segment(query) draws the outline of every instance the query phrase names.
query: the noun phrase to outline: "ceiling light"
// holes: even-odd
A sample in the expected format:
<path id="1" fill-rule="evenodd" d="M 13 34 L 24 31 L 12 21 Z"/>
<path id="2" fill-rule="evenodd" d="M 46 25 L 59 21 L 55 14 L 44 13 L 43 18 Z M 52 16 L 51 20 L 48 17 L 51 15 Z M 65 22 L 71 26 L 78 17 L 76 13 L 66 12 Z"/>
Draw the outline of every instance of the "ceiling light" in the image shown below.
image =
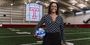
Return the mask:
<path id="1" fill-rule="evenodd" d="M 27 2 L 24 2 L 24 4 L 27 4 Z"/>
<path id="2" fill-rule="evenodd" d="M 12 6 L 13 6 L 13 3 L 9 4 Z"/>
<path id="3" fill-rule="evenodd" d="M 31 2 L 31 0 L 28 0 L 28 2 Z"/>
<path id="4" fill-rule="evenodd" d="M 84 1 L 88 1 L 90 0 L 86 0 Z"/>
<path id="5" fill-rule="evenodd" d="M 50 2 L 58 2 L 55 0 L 50 0 Z"/>
<path id="6" fill-rule="evenodd" d="M 72 11 L 73 11 L 73 9 L 69 10 Z"/>
<path id="7" fill-rule="evenodd" d="M 81 8 L 88 7 L 84 4 L 78 4 L 77 6 Z"/>
<path id="8" fill-rule="evenodd" d="M 83 11 L 79 12 L 77 12 L 76 15 L 82 15 L 83 13 Z"/>
<path id="9" fill-rule="evenodd" d="M 49 5 L 50 4 L 44 3 L 44 4 L 47 8 Z"/>
<path id="10" fill-rule="evenodd" d="M 73 5 L 77 4 L 75 3 L 71 4 Z"/>
<path id="11" fill-rule="evenodd" d="M 41 1 L 36 1 L 37 4 L 41 3 Z"/>
<path id="12" fill-rule="evenodd" d="M 37 4 L 44 5 L 44 2 L 40 1 L 36 1 Z"/>
<path id="13" fill-rule="evenodd" d="M 63 13 L 67 11 L 66 10 L 62 9 L 60 9 Z"/>
<path id="14" fill-rule="evenodd" d="M 72 7 L 67 7 L 72 10 L 73 9 L 75 8 Z"/>
<path id="15" fill-rule="evenodd" d="M 70 0 L 69 3 L 74 4 L 78 3 L 77 2 L 76 0 Z"/>

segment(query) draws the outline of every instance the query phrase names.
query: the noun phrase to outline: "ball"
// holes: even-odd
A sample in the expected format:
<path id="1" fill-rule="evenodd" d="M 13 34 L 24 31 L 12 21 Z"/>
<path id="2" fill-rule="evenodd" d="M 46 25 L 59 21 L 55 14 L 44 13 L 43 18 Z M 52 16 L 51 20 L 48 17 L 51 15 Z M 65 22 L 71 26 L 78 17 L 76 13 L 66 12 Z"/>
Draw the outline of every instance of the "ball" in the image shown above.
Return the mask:
<path id="1" fill-rule="evenodd" d="M 45 30 L 42 28 L 38 28 L 38 30 L 36 30 L 35 35 L 38 37 L 43 38 L 45 35 Z"/>

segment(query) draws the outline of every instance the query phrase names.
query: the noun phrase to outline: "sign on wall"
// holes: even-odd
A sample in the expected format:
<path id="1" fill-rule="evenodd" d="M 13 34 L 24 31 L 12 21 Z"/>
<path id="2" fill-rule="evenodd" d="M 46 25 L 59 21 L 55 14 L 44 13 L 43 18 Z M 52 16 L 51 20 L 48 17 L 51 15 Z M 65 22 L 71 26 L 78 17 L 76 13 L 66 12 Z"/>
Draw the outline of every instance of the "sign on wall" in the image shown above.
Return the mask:
<path id="1" fill-rule="evenodd" d="M 26 4 L 26 21 L 40 21 L 40 20 L 42 16 L 42 12 L 43 14 L 42 9 L 42 5 L 41 5 L 34 3 L 28 3 L 30 4 Z"/>

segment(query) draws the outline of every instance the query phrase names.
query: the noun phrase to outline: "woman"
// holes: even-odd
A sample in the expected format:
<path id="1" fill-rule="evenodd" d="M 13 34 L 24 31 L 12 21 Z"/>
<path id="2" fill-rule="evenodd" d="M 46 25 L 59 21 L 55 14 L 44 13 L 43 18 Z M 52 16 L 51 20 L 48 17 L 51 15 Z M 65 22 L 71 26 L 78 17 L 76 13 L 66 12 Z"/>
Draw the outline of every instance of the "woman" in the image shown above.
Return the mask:
<path id="1" fill-rule="evenodd" d="M 63 20 L 62 18 L 59 14 L 59 7 L 58 3 L 54 2 L 51 2 L 48 9 L 48 15 L 43 16 L 42 18 L 36 27 L 37 30 L 40 26 L 42 26 L 43 23 L 45 23 L 46 28 L 45 26 L 46 30 L 45 28 L 46 34 L 43 39 L 43 45 L 61 45 L 61 40 L 63 40 L 63 29 L 64 31 Z"/>

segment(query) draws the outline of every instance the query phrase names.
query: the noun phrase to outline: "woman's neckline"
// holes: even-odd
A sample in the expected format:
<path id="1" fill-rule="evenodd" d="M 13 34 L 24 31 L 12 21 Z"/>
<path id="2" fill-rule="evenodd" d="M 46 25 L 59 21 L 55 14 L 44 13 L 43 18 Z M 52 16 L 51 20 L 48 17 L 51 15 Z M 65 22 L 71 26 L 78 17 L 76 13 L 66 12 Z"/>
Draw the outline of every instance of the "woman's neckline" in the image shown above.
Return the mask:
<path id="1" fill-rule="evenodd" d="M 58 14 L 57 16 L 54 21 L 52 17 L 50 16 L 52 15 L 49 15 L 51 20 L 51 22 L 55 23 L 57 20 Z"/>

